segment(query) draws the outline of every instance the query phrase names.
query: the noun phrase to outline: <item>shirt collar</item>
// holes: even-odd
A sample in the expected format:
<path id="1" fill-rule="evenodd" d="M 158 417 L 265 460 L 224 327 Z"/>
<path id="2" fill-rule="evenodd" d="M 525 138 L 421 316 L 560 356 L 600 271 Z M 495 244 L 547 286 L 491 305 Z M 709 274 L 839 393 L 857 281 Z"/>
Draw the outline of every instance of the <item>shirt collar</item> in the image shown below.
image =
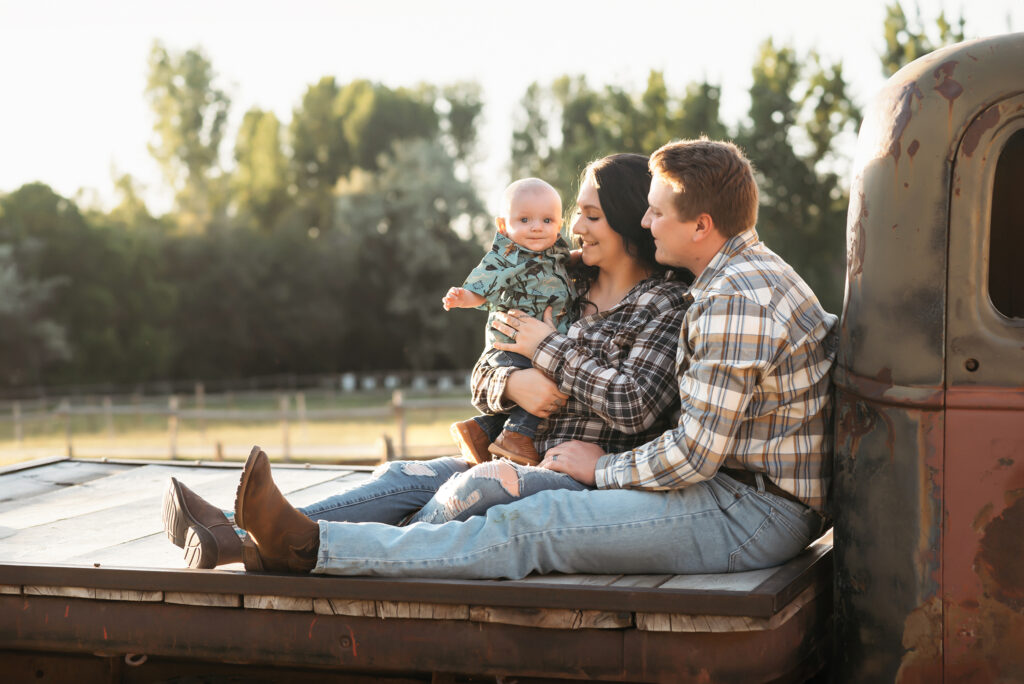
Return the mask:
<path id="1" fill-rule="evenodd" d="M 751 228 L 728 239 L 696 279 L 690 289 L 691 293 L 701 292 L 713 282 L 733 257 L 745 251 L 758 242 L 759 238 L 755 228 Z"/>

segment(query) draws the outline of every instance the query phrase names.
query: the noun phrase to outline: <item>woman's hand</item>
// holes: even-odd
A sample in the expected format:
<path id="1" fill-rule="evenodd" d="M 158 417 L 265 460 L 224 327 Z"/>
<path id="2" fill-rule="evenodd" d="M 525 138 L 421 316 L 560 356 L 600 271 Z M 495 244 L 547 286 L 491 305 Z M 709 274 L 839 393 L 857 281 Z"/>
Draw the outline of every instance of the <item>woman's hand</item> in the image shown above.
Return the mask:
<path id="1" fill-rule="evenodd" d="M 568 396 L 558 390 L 557 385 L 536 368 L 531 368 L 513 371 L 507 378 L 504 394 L 505 398 L 514 402 L 521 408 L 532 414 L 542 418 L 547 418 L 566 405 Z"/>
<path id="2" fill-rule="evenodd" d="M 581 483 L 590 486 L 595 486 L 595 475 L 597 462 L 605 453 L 599 445 L 573 440 L 556 445 L 546 452 L 539 466 L 566 474 Z"/>
<path id="3" fill-rule="evenodd" d="M 552 307 L 548 306 L 544 314 L 544 322 L 529 316 L 524 312 L 516 310 L 496 314 L 492 327 L 512 338 L 514 342 L 508 343 L 495 342 L 494 347 L 500 350 L 518 353 L 528 358 L 532 358 L 539 344 L 550 334 L 555 331 L 552 315 Z"/>

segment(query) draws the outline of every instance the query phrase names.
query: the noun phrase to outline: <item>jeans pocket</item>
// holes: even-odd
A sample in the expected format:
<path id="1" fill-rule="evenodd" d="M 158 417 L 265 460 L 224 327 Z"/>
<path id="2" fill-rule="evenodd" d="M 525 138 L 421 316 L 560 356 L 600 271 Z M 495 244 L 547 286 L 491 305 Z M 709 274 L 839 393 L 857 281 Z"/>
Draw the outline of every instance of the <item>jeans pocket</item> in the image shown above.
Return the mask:
<path id="1" fill-rule="evenodd" d="M 739 572 L 760 569 L 781 564 L 798 554 L 808 543 L 808 539 L 791 525 L 775 508 L 771 508 L 763 521 L 749 538 L 729 555 L 729 572 Z"/>

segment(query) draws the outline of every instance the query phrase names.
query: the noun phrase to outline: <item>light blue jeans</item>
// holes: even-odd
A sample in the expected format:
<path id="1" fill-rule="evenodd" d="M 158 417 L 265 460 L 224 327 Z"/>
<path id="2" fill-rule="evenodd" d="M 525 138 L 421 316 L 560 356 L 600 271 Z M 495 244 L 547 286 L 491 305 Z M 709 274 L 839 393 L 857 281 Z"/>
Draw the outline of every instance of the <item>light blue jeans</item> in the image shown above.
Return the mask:
<path id="1" fill-rule="evenodd" d="M 376 469 L 371 479 L 354 488 L 298 509 L 314 521 L 347 522 L 374 522 L 396 525 L 423 522 L 437 524 L 481 515 L 494 505 L 506 504 L 545 490 L 556 489 L 586 490 L 586 486 L 566 475 L 545 469 L 519 465 L 507 460 L 492 461 L 473 467 L 463 459 L 448 457 L 425 461 L 399 461 L 387 463 Z"/>
<path id="2" fill-rule="evenodd" d="M 381 524 L 319 521 L 320 543 L 315 573 L 345 575 L 410 576 L 437 578 L 521 578 L 533 572 L 620 574 L 685 574 L 736 572 L 775 566 L 793 557 L 824 530 L 821 517 L 812 510 L 764 491 L 735 481 L 723 473 L 712 479 L 675 491 L 610 490 L 542 491 L 510 504 L 493 506 L 484 514 L 439 525 L 418 523 L 403 527 Z"/>

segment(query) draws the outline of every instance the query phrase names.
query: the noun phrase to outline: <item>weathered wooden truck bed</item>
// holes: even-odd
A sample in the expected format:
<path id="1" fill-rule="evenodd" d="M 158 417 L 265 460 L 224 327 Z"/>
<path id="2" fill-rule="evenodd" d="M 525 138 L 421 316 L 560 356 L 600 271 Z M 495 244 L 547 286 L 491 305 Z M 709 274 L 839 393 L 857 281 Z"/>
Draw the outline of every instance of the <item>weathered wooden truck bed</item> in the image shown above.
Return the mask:
<path id="1" fill-rule="evenodd" d="M 245 573 L 239 565 L 209 571 L 185 569 L 180 550 L 167 541 L 160 522 L 161 498 L 169 477 L 176 476 L 215 504 L 230 508 L 240 465 L 120 462 L 55 459 L 0 470 L 0 668 L 8 681 L 164 681 L 178 676 L 243 678 L 247 681 L 485 681 L 508 676 L 620 681 L 801 681 L 820 667 L 826 655 L 831 604 L 831 538 L 828 534 L 787 565 L 756 572 L 700 576 L 538 575 L 518 581 L 466 581 L 332 577 Z M 370 467 L 275 465 L 275 478 L 292 501 L 301 505 L 368 478 Z"/>

